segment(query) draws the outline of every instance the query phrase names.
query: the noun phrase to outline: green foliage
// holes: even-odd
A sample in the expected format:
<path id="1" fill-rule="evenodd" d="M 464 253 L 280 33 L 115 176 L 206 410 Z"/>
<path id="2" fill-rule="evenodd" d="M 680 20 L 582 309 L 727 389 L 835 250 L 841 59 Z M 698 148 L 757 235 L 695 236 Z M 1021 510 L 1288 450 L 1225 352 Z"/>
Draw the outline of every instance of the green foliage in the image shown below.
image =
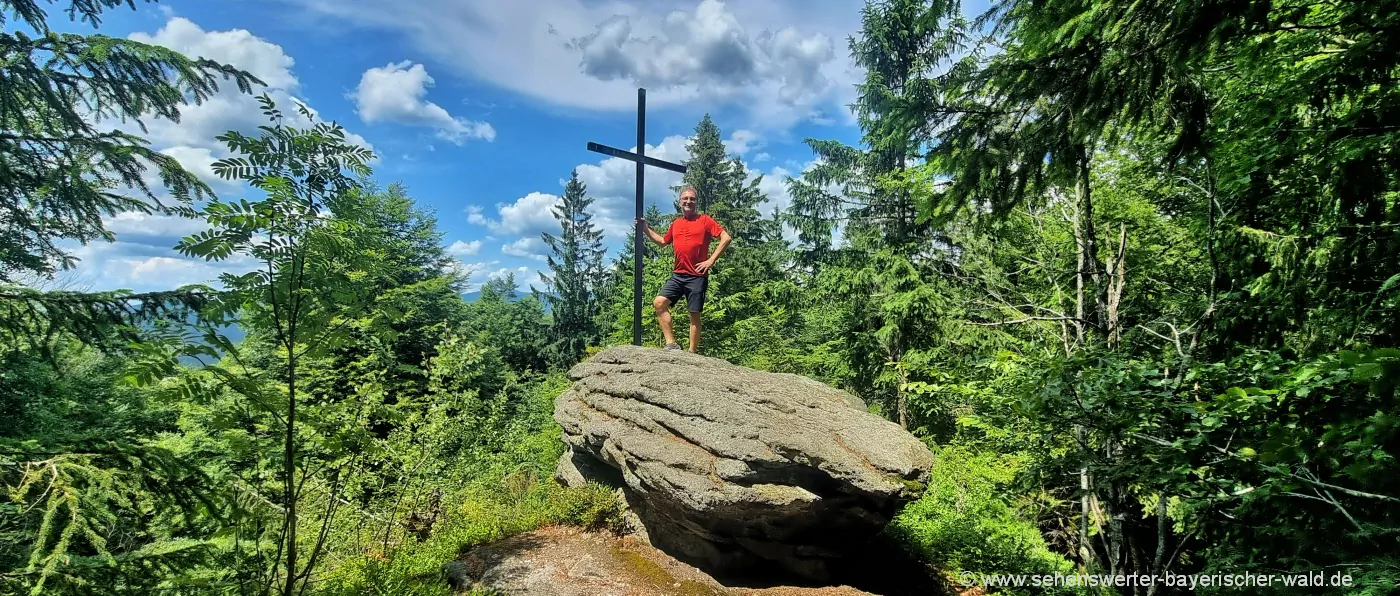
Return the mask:
<path id="1" fill-rule="evenodd" d="M 549 341 L 549 326 L 544 317 L 544 306 L 536 295 L 519 296 L 519 289 L 512 272 L 503 277 L 490 279 L 483 285 L 479 298 L 468 306 L 464 331 L 482 345 L 492 345 L 498 348 L 503 361 L 512 370 L 523 372 L 544 372 L 548 367 L 546 347 Z"/>
<path id="2" fill-rule="evenodd" d="M 818 161 L 788 184 L 793 202 L 784 212 L 766 216 L 760 179 L 724 150 L 719 126 L 707 116 L 696 127 L 686 181 L 735 241 L 712 273 L 704 352 L 753 368 L 803 374 L 854 393 L 938 449 L 931 485 L 889 528 L 916 556 L 945 570 L 983 573 L 1289 573 L 1346 571 L 1360 593 L 1388 593 L 1400 575 L 1399 352 L 1400 269 L 1396 7 L 1379 0 L 1295 4 L 1174 0 L 1010 0 L 973 19 L 943 0 L 871 0 L 849 49 L 865 73 L 852 108 L 863 133 L 859 146 L 808 138 Z M 58 242 L 110 239 L 100 219 L 117 211 L 201 215 L 210 228 L 180 242 L 183 253 L 215 260 L 251 257 L 259 269 L 221 278 L 221 287 L 96 294 L 0 287 L 0 474 L 9 498 L 0 505 L 0 591 L 39 593 L 447 593 L 441 567 L 471 546 L 555 522 L 602 528 L 617 524 L 618 501 L 602 487 L 566 491 L 548 480 L 562 448 L 551 407 L 569 381 L 556 373 L 598 345 L 631 341 L 633 242 L 605 270 L 586 191 L 574 175 L 558 210 L 546 294 L 522 296 L 512 276 L 490 280 L 470 305 L 431 214 L 418 209 L 400 184 L 381 188 L 368 177 L 367 153 L 331 123 L 289 129 L 264 97 L 269 124 L 255 136 L 221 135 L 235 156 L 215 164 L 218 175 L 252 185 L 255 197 L 227 202 L 135 136 L 101 128 L 116 118 L 178 118 L 182 102 L 207 99 L 220 75 L 247 92 L 257 81 L 243 72 L 127 40 L 54 34 L 36 0 L 0 0 L 0 17 L 18 25 L 0 35 L 8 66 L 0 76 L 0 221 L 0 283 L 59 271 L 72 263 Z M 670 250 L 647 245 L 643 297 L 654 296 L 671 271 Z M 135 1 L 73 0 L 68 16 L 95 24 L 102 11 Z M 154 165 L 173 200 L 164 202 L 141 178 Z M 647 345 L 661 342 L 650 307 L 643 312 Z M 218 334 L 231 321 L 248 332 L 237 346 Z M 672 216 L 651 208 L 648 223 L 664 229 Z"/>
<path id="3" fill-rule="evenodd" d="M 588 209 L 592 202 L 586 195 L 586 186 L 580 182 L 575 170 L 568 181 L 560 205 L 551 210 L 561 227 L 560 237 L 544 233 L 541 237 L 553 253 L 545 257 L 552 274 L 540 274 L 546 288 L 544 298 L 550 306 L 551 321 L 550 338 L 551 363 L 557 368 L 567 368 L 581 359 L 588 346 L 595 345 L 600 335 L 597 324 L 604 281 L 602 233 L 593 223 Z"/>
<path id="4" fill-rule="evenodd" d="M 99 35 L 60 34 L 48 29 L 45 11 L 33 0 L 0 1 L 0 12 L 14 15 L 37 35 L 15 30 L 0 32 L 0 52 L 6 59 L 0 82 L 0 166 L 6 174 L 0 180 L 0 218 L 7 223 L 0 231 L 0 283 L 12 283 L 17 272 L 46 275 L 72 266 L 74 259 L 58 246 L 58 240 L 113 240 L 100 218 L 127 211 L 189 215 L 191 202 L 212 197 L 209 187 L 182 168 L 174 158 L 148 148 L 138 135 L 102 128 L 103 123 L 153 117 L 179 122 L 179 108 L 188 100 L 200 103 L 217 91 L 217 78 L 232 79 L 244 93 L 262 82 L 245 72 L 205 59 L 193 60 L 167 48 Z M 68 13 L 96 25 L 101 10 L 126 5 L 135 8 L 134 2 L 79 0 L 71 3 Z M 174 201 L 166 204 L 142 177 L 149 164 L 154 166 Z"/>
<path id="5" fill-rule="evenodd" d="M 1021 458 L 1012 454 L 978 453 L 959 447 L 946 447 L 938 450 L 928 489 L 920 499 L 905 507 L 886 531 L 920 557 L 953 575 L 965 571 L 983 575 L 1026 575 L 1073 574 L 1074 564 L 1047 548 L 1036 526 L 1025 519 L 1003 495 L 1023 467 Z M 1046 594 L 1072 594 L 1081 592 L 1071 588 L 1059 587 L 1024 591 L 1010 590 L 1005 593 Z"/>
<path id="6" fill-rule="evenodd" d="M 354 468 L 353 446 L 347 454 L 341 449 L 363 439 L 364 403 L 311 403 L 301 412 L 298 385 L 305 373 L 298 359 L 319 357 L 345 340 L 348 320 L 364 311 L 383 286 L 385 260 L 379 246 L 363 242 L 367 202 L 356 199 L 357 183 L 345 173 L 368 176 L 369 150 L 347 143 L 342 127 L 322 122 L 304 131 L 282 124 L 281 113 L 266 94 L 260 98 L 264 114 L 275 124 L 261 127 L 262 135 L 255 139 L 232 131 L 219 137 L 235 156 L 217 161 L 212 168 L 219 177 L 243 181 L 266 194 L 259 202 L 211 200 L 201 211 L 211 228 L 183 239 L 175 248 L 184 254 L 216 261 L 244 255 L 261 264 L 259 269 L 242 274 L 224 273 L 220 279 L 242 324 L 274 340 L 277 369 L 272 375 L 247 375 L 247 364 L 238 363 L 239 371 L 216 364 L 207 371 L 272 416 L 283 430 L 279 502 L 283 527 L 276 535 L 277 550 L 261 582 L 290 596 L 311 574 L 339 505 L 333 495 L 324 507 L 316 540 L 305 545 L 297 537 L 301 522 L 298 513 L 312 469 L 320 468 L 332 496 L 339 488 L 342 474 Z M 314 120 L 306 106 L 297 106 L 303 117 Z M 297 554 L 306 545 L 308 554 L 299 562 Z M 268 377 L 279 380 L 281 387 L 267 385 Z M 229 350 L 232 360 L 240 360 L 236 350 Z M 220 347 L 233 348 L 224 340 Z"/>
<path id="7" fill-rule="evenodd" d="M 7 593 L 81 593 L 102 585 L 111 593 L 141 593 L 159 586 L 170 572 L 210 560 L 206 541 L 198 538 L 222 527 L 233 504 L 206 485 L 208 480 L 201 470 L 160 444 L 156 437 L 173 428 L 174 409 L 119 381 L 125 364 L 120 357 L 105 356 L 70 339 L 59 350 L 44 357 L 22 351 L 4 350 L 0 381 L 0 413 L 8 422 L 0 433 L 0 478 L 7 486 L 8 500 L 0 506 L 0 570 L 0 589 Z"/>

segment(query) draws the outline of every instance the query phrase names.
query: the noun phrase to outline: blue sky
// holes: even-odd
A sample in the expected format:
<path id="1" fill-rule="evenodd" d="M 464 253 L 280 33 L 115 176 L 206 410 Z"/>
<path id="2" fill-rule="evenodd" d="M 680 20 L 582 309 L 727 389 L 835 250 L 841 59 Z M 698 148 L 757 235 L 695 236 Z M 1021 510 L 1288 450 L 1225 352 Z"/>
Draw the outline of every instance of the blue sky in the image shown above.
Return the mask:
<path id="1" fill-rule="evenodd" d="M 812 159 L 805 136 L 856 143 L 860 136 L 846 107 L 862 74 L 850 64 L 847 37 L 858 31 L 861 0 L 668 1 L 518 0 L 247 0 L 220 2 L 178 0 L 108 13 L 98 32 L 164 45 L 247 69 L 268 83 L 266 91 L 290 109 L 291 97 L 306 103 L 323 119 L 338 121 L 379 155 L 374 177 L 382 184 L 402 181 L 419 204 L 435 210 L 447 244 L 470 271 L 473 285 L 510 270 L 527 286 L 543 266 L 540 232 L 558 229 L 548 212 L 571 170 L 578 167 L 614 251 L 631 224 L 634 181 L 632 164 L 587 152 L 588 140 L 630 149 L 635 145 L 635 96 L 638 85 L 648 88 L 648 153 L 674 162 L 685 158 L 684 143 L 706 111 L 718 123 L 731 153 L 740 155 L 754 174 L 764 174 L 771 210 L 788 201 L 782 178 L 799 173 Z M 66 281 L 91 290 L 125 288 L 142 291 L 213 280 L 220 271 L 240 271 L 248 262 L 207 263 L 185 259 L 170 249 L 178 237 L 201 228 L 201 223 L 127 213 L 107 220 L 118 241 L 75 248 L 83 263 Z M 262 123 L 254 100 L 228 88 L 209 103 L 185 110 L 180 124 L 149 121 L 151 143 L 206 178 L 222 197 L 237 197 L 246 190 L 214 179 L 208 164 L 226 155 L 214 136 L 228 129 L 248 131 Z M 669 210 L 677 175 L 650 168 L 647 174 L 647 200 Z M 55 24 L 67 17 L 53 10 Z"/>

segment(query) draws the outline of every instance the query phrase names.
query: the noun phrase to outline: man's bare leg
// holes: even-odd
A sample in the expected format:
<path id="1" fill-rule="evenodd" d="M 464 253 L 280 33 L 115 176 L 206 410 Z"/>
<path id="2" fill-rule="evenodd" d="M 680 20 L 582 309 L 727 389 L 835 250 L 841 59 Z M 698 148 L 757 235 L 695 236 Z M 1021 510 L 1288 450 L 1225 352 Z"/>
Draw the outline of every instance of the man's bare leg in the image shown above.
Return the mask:
<path id="1" fill-rule="evenodd" d="M 690 351 L 694 353 L 698 353 L 698 347 L 700 342 L 701 330 L 701 313 L 697 312 L 689 312 L 690 326 L 689 331 L 690 347 Z M 669 319 L 666 328 L 669 329 Z"/>
<path id="2" fill-rule="evenodd" d="M 676 344 L 672 329 L 672 317 L 669 311 L 672 302 L 665 297 L 659 296 L 654 299 L 653 303 L 664 338 L 666 345 Z"/>

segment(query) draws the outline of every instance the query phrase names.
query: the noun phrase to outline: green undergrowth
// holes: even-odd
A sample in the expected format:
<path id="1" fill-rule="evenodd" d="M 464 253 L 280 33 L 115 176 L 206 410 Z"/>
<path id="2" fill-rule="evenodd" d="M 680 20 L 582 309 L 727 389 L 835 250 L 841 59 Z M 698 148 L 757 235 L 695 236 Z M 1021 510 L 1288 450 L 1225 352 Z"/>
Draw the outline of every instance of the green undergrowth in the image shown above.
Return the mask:
<path id="1" fill-rule="evenodd" d="M 1048 548 L 1036 525 L 1007 501 L 1008 486 L 1023 466 L 1014 455 L 978 452 L 959 446 L 946 446 L 938 449 L 928 488 L 920 499 L 907 505 L 890 524 L 887 531 L 918 558 L 943 570 L 954 580 L 965 572 L 981 575 L 1071 574 L 1075 572 L 1073 564 Z M 1076 588 L 1003 589 L 1000 593 L 1019 594 L 1081 594 Z"/>
<path id="2" fill-rule="evenodd" d="M 344 557 L 319 584 L 317 593 L 338 596 L 379 594 L 414 595 L 452 594 L 442 567 L 471 548 L 550 525 L 574 525 L 596 530 L 621 528 L 621 505 L 612 490 L 596 484 L 574 489 L 561 486 L 551 476 L 564 449 L 560 429 L 550 416 L 554 397 L 569 384 L 561 377 L 550 377 L 524 391 L 513 418 L 506 420 L 487 419 L 471 425 L 470 434 L 455 444 L 452 460 L 435 462 L 442 466 L 442 476 L 432 483 L 442 490 L 441 517 L 422 541 L 410 535 L 388 547 Z M 444 428 L 463 427 L 464 420 Z"/>
<path id="3" fill-rule="evenodd" d="M 383 553 L 371 552 L 347 561 L 336 569 L 323 585 L 322 594 L 339 595 L 393 594 L 398 595 L 452 595 L 442 570 L 443 564 L 455 560 L 469 548 L 550 525 L 575 525 L 593 529 L 614 528 L 620 523 L 620 507 L 611 490 L 597 485 L 574 489 L 562 487 L 550 478 L 528 472 L 507 474 L 493 482 L 475 482 L 445 509 L 446 519 L 424 542 L 408 541 Z"/>

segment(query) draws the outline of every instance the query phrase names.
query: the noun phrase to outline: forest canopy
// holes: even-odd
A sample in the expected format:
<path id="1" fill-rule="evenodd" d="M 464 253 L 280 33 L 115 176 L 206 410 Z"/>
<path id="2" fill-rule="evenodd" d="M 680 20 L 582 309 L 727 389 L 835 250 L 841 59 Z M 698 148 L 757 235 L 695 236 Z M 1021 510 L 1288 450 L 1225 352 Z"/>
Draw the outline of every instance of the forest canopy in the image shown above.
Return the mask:
<path id="1" fill-rule="evenodd" d="M 847 49 L 863 73 L 852 109 L 860 142 L 808 139 L 814 166 L 784 181 L 792 202 L 779 210 L 707 114 L 689 137 L 686 179 L 735 241 L 711 271 L 703 353 L 754 369 L 800 374 L 848 391 L 928 444 L 938 457 L 928 487 L 885 531 L 918 560 L 946 573 L 1348 573 L 1353 583 L 1330 593 L 1389 594 L 1400 581 L 1400 9 L 1388 1 L 1002 0 L 978 15 L 949 0 L 867 0 Z M 376 178 L 373 152 L 302 104 L 276 103 L 252 73 L 141 41 L 51 30 L 47 2 L 0 1 L 0 426 L 0 593 L 451 594 L 440 568 L 468 547 L 554 523 L 605 529 L 621 523 L 617 502 L 606 488 L 564 489 L 550 480 L 563 445 L 551 412 L 570 367 L 603 347 L 631 342 L 634 233 L 610 257 L 588 186 L 572 171 L 555 206 L 539 289 L 521 289 L 512 275 L 489 280 L 473 301 L 434 216 L 405 185 Z M 188 258 L 256 264 L 207 283 L 148 292 L 56 290 L 49 281 L 74 265 L 73 244 L 114 240 L 105 219 L 126 211 L 188 218 L 201 228 L 172 247 Z M 119 119 L 171 120 L 222 88 L 260 96 L 262 127 L 218 135 L 227 152 L 212 172 L 246 192 L 221 194 L 135 133 L 110 127 Z M 64 15 L 97 30 L 106 11 L 135 9 L 135 0 L 70 0 Z M 672 271 L 670 249 L 647 244 L 643 288 L 653 297 Z M 652 208 L 645 218 L 661 229 L 676 215 Z M 658 328 L 647 319 L 645 345 L 661 345 Z M 1171 594 L 1162 586 L 1121 593 Z"/>

